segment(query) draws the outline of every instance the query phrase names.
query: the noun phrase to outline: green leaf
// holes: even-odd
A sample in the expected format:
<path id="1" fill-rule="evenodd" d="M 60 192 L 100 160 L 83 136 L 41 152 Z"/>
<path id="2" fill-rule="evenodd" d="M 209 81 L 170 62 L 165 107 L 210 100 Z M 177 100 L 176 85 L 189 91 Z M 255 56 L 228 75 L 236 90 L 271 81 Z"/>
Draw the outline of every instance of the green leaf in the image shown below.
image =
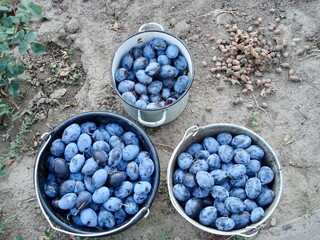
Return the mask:
<path id="1" fill-rule="evenodd" d="M 5 17 L 7 18 L 3 18 L 2 21 L 3 26 L 7 28 L 11 28 L 13 24 L 12 19 L 9 17 Z"/>
<path id="2" fill-rule="evenodd" d="M 3 41 L 7 39 L 8 35 L 6 33 L 2 32 L 1 31 L 0 29 L 0 41 Z"/>
<path id="3" fill-rule="evenodd" d="M 34 42 L 36 40 L 37 36 L 36 32 L 27 32 L 24 36 L 24 40 L 28 43 Z"/>
<path id="4" fill-rule="evenodd" d="M 13 23 L 16 24 L 20 24 L 20 19 L 19 18 L 14 16 L 10 16 L 12 20 Z"/>
<path id="5" fill-rule="evenodd" d="M 32 15 L 37 18 L 41 18 L 42 14 L 42 10 L 41 6 L 36 4 L 32 2 L 29 3 L 29 8 Z"/>
<path id="6" fill-rule="evenodd" d="M 29 7 L 27 6 L 29 5 L 31 1 L 29 0 L 21 0 L 21 5 L 25 7 Z"/>
<path id="7" fill-rule="evenodd" d="M 17 34 L 17 38 L 21 39 L 22 40 L 23 40 L 25 35 L 25 32 L 22 28 Z"/>
<path id="8" fill-rule="evenodd" d="M 7 82 L 3 79 L 0 78 L 0 87 L 3 87 L 7 85 Z"/>
<path id="9" fill-rule="evenodd" d="M 6 28 L 6 31 L 5 32 L 10 35 L 15 33 L 15 28 L 13 27 L 9 28 Z"/>
<path id="10" fill-rule="evenodd" d="M 284 144 L 287 145 L 288 145 L 295 142 L 295 139 L 293 135 L 289 134 L 287 134 L 284 139 Z"/>
<path id="11" fill-rule="evenodd" d="M 22 55 L 27 52 L 28 48 L 28 43 L 24 41 L 23 41 L 21 42 L 20 43 L 18 47 L 19 51 L 19 54 Z"/>
<path id="12" fill-rule="evenodd" d="M 18 62 L 15 60 L 10 61 L 7 65 L 7 67 L 8 71 L 12 74 L 12 77 L 14 77 L 24 72 L 25 68 L 23 63 L 22 62 Z"/>
<path id="13" fill-rule="evenodd" d="M 16 45 L 17 45 L 22 41 L 17 37 L 16 37 L 11 40 L 11 44 Z"/>
<path id="14" fill-rule="evenodd" d="M 46 53 L 45 47 L 41 44 L 37 42 L 34 42 L 30 43 L 31 48 L 34 54 L 38 55 L 42 55 Z"/>
<path id="15" fill-rule="evenodd" d="M 0 6 L 0 11 L 12 12 L 10 11 L 12 10 L 8 7 L 4 6 Z"/>
<path id="16" fill-rule="evenodd" d="M 3 42 L 5 43 L 0 43 L 0 53 L 10 53 L 10 49 L 7 43 Z"/>
<path id="17" fill-rule="evenodd" d="M 5 174 L 8 170 L 8 168 L 6 167 L 4 167 L 0 169 L 0 176 L 4 176 Z M 0 232 L 1 232 L 1 231 L 0 230 Z"/>
<path id="18" fill-rule="evenodd" d="M 0 59 L 0 72 L 4 71 L 7 65 L 8 61 L 8 59 L 7 58 L 4 58 Z"/>
<path id="19" fill-rule="evenodd" d="M 8 91 L 11 96 L 15 98 L 19 96 L 20 90 L 19 82 L 15 80 L 14 79 L 8 87 Z"/>
<path id="20" fill-rule="evenodd" d="M 23 23 L 27 25 L 29 24 L 30 19 L 31 15 L 26 8 L 20 5 L 16 13 L 16 17 L 18 17 L 21 21 L 21 23 Z"/>

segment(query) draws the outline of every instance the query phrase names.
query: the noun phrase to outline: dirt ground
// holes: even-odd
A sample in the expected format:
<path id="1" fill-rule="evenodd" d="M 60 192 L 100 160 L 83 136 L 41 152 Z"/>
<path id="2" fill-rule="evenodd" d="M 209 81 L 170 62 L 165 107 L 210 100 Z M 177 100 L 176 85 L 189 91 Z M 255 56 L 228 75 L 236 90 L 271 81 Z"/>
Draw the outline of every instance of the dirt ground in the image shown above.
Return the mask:
<path id="1" fill-rule="evenodd" d="M 279 158 L 284 179 L 282 196 L 278 207 L 271 217 L 261 229 L 255 239 L 318 239 L 320 219 L 320 170 L 319 165 L 320 127 L 320 78 L 320 4 L 319 0 L 295 1 L 232 0 L 228 1 L 190 1 L 149 0 L 137 1 L 122 0 L 118 1 L 56 0 L 37 0 L 43 7 L 43 20 L 37 23 L 37 31 L 42 41 L 50 41 L 63 48 L 74 49 L 79 55 L 79 62 L 83 67 L 85 77 L 76 88 L 63 87 L 65 94 L 60 96 L 60 101 L 75 103 L 71 105 L 46 105 L 42 118 L 33 127 L 28 138 L 31 146 L 36 134 L 48 132 L 57 124 L 75 114 L 87 111 L 109 111 L 128 117 L 118 97 L 112 89 L 110 74 L 110 67 L 113 54 L 120 43 L 130 36 L 136 33 L 143 23 L 156 22 L 162 25 L 166 31 L 180 37 L 187 44 L 193 55 L 195 63 L 195 76 L 191 89 L 187 108 L 176 120 L 164 126 L 152 129 L 143 127 L 154 143 L 160 160 L 161 168 L 161 176 L 159 192 L 150 210 L 150 215 L 128 230 L 108 239 L 227 239 L 200 231 L 187 222 L 175 211 L 170 202 L 166 182 L 167 163 L 175 146 L 179 143 L 187 129 L 194 125 L 202 126 L 213 123 L 232 123 L 247 127 L 261 135 L 271 146 Z M 262 78 L 270 78 L 276 92 L 263 98 L 259 89 L 251 93 L 242 93 L 243 86 L 234 85 L 220 77 L 209 71 L 214 65 L 212 57 L 220 54 L 216 40 L 228 37 L 224 25 L 236 23 L 239 29 L 247 29 L 258 16 L 262 18 L 261 26 L 267 28 L 275 24 L 280 31 L 277 36 L 286 42 L 289 56 L 280 60 L 287 62 L 301 80 L 297 82 L 289 81 L 288 69 L 283 68 L 281 73 L 272 72 L 264 74 Z M 13 239 L 19 235 L 26 239 L 33 239 L 45 236 L 45 231 L 49 231 L 49 225 L 42 214 L 37 202 L 33 185 L 33 167 L 38 147 L 31 147 L 21 155 L 21 159 L 11 165 L 7 174 L 0 181 L 0 204 L 4 217 L 15 217 L 0 239 Z M 37 100 L 38 88 L 33 87 L 33 96 L 25 99 L 25 106 L 33 105 Z M 51 239 L 73 239 L 75 238 L 50 230 Z M 294 141 L 290 144 L 285 144 L 284 140 L 287 135 L 294 136 Z M 297 50 L 308 45 L 308 50 L 298 55 Z M 268 35 L 272 41 L 273 31 L 268 30 Z M 252 115 L 258 126 L 252 126 Z M 275 23 L 276 18 L 281 22 Z"/>

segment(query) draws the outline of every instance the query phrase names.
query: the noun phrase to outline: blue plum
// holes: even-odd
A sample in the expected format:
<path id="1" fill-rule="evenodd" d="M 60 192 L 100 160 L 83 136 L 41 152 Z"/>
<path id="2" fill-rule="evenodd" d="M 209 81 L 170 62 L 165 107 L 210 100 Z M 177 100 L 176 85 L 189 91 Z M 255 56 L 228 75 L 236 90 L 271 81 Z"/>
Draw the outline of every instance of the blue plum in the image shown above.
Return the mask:
<path id="1" fill-rule="evenodd" d="M 168 57 L 168 58 L 172 59 L 176 58 L 179 54 L 179 49 L 176 45 L 170 44 L 166 49 L 166 54 Z"/>
<path id="2" fill-rule="evenodd" d="M 65 150 L 65 145 L 63 141 L 61 140 L 63 139 L 57 139 L 53 141 L 50 147 L 50 153 L 55 157 L 59 157 L 63 155 Z"/>

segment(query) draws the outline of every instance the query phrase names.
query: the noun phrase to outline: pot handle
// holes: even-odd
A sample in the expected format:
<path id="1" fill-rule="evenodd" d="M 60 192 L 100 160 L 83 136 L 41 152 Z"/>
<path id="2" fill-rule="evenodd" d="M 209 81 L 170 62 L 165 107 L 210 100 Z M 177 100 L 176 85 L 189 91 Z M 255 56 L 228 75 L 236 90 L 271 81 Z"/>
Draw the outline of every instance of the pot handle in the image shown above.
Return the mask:
<path id="1" fill-rule="evenodd" d="M 153 23 L 148 23 L 144 24 L 139 28 L 138 32 L 142 32 L 148 30 L 155 29 L 159 29 L 160 31 L 164 31 L 164 30 L 163 26 L 157 23 L 155 23 L 151 22 Z"/>
<path id="2" fill-rule="evenodd" d="M 259 232 L 259 229 L 256 227 L 248 227 L 245 229 L 251 229 L 248 231 L 252 233 L 245 233 L 235 234 L 242 237 L 249 238 L 256 236 Z"/>
<path id="3" fill-rule="evenodd" d="M 138 121 L 142 124 L 148 127 L 157 127 L 161 125 L 165 122 L 167 114 L 167 109 L 163 110 L 163 115 L 161 119 L 157 121 L 153 122 L 149 122 L 142 119 L 141 114 L 141 112 L 139 108 L 138 111 Z"/>
<path id="4" fill-rule="evenodd" d="M 195 126 L 191 126 L 191 127 L 187 129 L 183 137 L 182 141 L 184 141 L 191 133 L 193 137 L 196 135 L 201 128 L 202 127 Z"/>

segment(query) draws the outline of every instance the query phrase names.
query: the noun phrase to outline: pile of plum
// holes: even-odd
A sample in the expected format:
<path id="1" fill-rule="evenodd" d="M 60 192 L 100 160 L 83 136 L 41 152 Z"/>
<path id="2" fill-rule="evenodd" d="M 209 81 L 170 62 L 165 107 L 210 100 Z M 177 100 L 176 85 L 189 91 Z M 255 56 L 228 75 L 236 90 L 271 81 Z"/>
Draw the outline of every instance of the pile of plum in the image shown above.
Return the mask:
<path id="1" fill-rule="evenodd" d="M 265 209 L 273 202 L 275 194 L 271 188 L 275 174 L 271 168 L 263 165 L 264 151 L 258 145 L 252 144 L 252 140 L 249 136 L 242 134 L 234 136 L 227 132 L 221 132 L 215 137 L 206 137 L 199 143 L 193 143 L 183 152 L 178 155 L 177 160 L 177 167 L 174 172 L 173 177 L 173 193 L 175 197 L 179 202 L 188 216 L 203 225 L 223 231 L 227 231 L 244 228 L 249 224 L 256 223 L 263 219 L 265 215 Z"/>
<path id="2" fill-rule="evenodd" d="M 121 224 L 137 213 L 148 198 L 152 187 L 152 178 L 155 166 L 149 152 L 143 150 L 138 136 L 134 133 L 130 131 L 125 131 L 118 123 L 98 124 L 91 122 L 85 122 L 81 124 L 74 123 L 67 127 L 63 132 L 61 138 L 54 140 L 50 147 L 50 151 L 51 155 L 47 157 L 45 164 L 49 172 L 44 188 L 44 192 L 52 201 L 52 206 L 54 210 L 65 216 L 68 220 L 72 219 L 75 224 L 79 226 L 86 226 L 96 228 L 104 228 L 109 229 Z"/>
<path id="3" fill-rule="evenodd" d="M 157 109 L 168 105 L 174 102 L 181 97 L 191 84 L 191 79 L 187 76 L 188 70 L 188 64 L 186 59 L 180 52 L 179 48 L 175 45 L 169 44 L 164 40 L 160 38 L 155 38 L 141 47 L 132 47 L 129 52 L 123 56 L 120 63 L 120 67 L 115 71 L 115 79 L 118 90 L 122 97 L 122 99 L 140 109 Z"/>

